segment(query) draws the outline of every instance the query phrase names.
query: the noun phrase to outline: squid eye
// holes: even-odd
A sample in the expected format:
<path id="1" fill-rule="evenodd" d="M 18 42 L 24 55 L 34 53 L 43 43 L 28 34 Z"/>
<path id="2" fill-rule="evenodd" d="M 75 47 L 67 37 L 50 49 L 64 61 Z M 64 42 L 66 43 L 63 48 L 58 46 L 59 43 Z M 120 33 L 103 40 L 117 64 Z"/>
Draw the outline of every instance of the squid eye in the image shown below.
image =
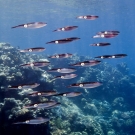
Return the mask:
<path id="1" fill-rule="evenodd" d="M 115 58 L 115 56 L 112 56 L 112 58 Z"/>
<path id="2" fill-rule="evenodd" d="M 29 123 L 31 121 L 27 120 L 26 119 L 25 123 Z"/>
<path id="3" fill-rule="evenodd" d="M 87 16 L 84 16 L 84 19 L 87 19 Z"/>
<path id="4" fill-rule="evenodd" d="M 83 87 L 83 84 L 79 84 L 79 87 Z"/>
<path id="5" fill-rule="evenodd" d="M 27 28 L 29 26 L 26 24 L 24 24 L 24 28 Z"/>
<path id="6" fill-rule="evenodd" d="M 62 28 L 62 31 L 65 31 L 65 28 Z"/>
<path id="7" fill-rule="evenodd" d="M 101 37 L 105 37 L 105 35 L 103 34 L 101 34 Z"/>
<path id="8" fill-rule="evenodd" d="M 62 70 L 58 69 L 56 70 L 59 72 Z"/>
<path id="9" fill-rule="evenodd" d="M 67 94 L 63 94 L 63 96 L 67 96 Z"/>
<path id="10" fill-rule="evenodd" d="M 56 58 L 59 58 L 59 55 L 56 55 Z"/>
<path id="11" fill-rule="evenodd" d="M 34 104 L 34 107 L 37 107 L 38 105 L 39 104 Z"/>
<path id="12" fill-rule="evenodd" d="M 39 95 L 41 95 L 41 93 L 36 94 Z"/>
<path id="13" fill-rule="evenodd" d="M 32 62 L 30 65 L 31 67 L 35 65 L 33 64 Z"/>
<path id="14" fill-rule="evenodd" d="M 32 52 L 32 49 L 27 50 L 30 52 Z"/>
<path id="15" fill-rule="evenodd" d="M 82 63 L 81 62 L 81 66 L 84 66 L 86 64 Z"/>
<path id="16" fill-rule="evenodd" d="M 18 86 L 18 89 L 22 89 L 22 86 Z"/>
<path id="17" fill-rule="evenodd" d="M 56 44 L 60 43 L 58 42 L 60 41 L 55 41 Z"/>

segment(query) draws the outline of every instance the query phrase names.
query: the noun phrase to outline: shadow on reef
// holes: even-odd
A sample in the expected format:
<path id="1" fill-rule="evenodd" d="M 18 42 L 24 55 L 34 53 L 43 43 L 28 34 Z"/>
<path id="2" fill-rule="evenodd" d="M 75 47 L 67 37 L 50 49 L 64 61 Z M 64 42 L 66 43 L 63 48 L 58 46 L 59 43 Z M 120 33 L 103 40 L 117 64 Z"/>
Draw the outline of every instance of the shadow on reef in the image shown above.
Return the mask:
<path id="1" fill-rule="evenodd" d="M 126 63 L 121 63 L 114 67 L 113 67 L 107 63 L 103 62 L 101 64 L 91 67 L 76 67 L 77 71 L 75 72 L 78 76 L 70 81 L 66 80 L 60 80 L 60 79 L 50 82 L 53 77 L 59 75 L 58 73 L 48 73 L 47 70 L 54 68 L 58 68 L 69 67 L 69 65 L 77 62 L 91 59 L 92 58 L 74 55 L 72 58 L 66 59 L 49 59 L 51 64 L 47 67 L 37 68 L 27 68 L 19 67 L 20 64 L 26 63 L 34 61 L 48 61 L 44 54 L 38 55 L 27 53 L 22 53 L 18 50 L 10 45 L 6 43 L 0 43 L 0 56 L 1 54 L 0 63 L 0 128 L 0 134 L 3 135 L 19 135 L 38 135 L 36 134 L 45 135 L 111 135 L 128 135 L 126 134 L 135 135 L 134 125 L 135 127 L 135 108 L 134 104 L 135 100 L 135 75 L 133 74 L 130 75 Z M 34 91 L 41 91 L 44 90 L 57 90 L 57 92 L 78 91 L 82 92 L 82 95 L 74 98 L 58 97 L 43 97 L 39 96 L 35 97 L 30 97 L 26 94 Z M 34 102 L 43 102 L 48 100 L 54 100 L 61 103 L 61 106 L 49 110 L 45 109 L 28 109 L 24 108 L 25 105 L 30 104 Z M 50 121 L 46 123 L 38 125 L 13 125 L 12 123 L 20 121 L 24 121 L 28 119 L 36 118 L 39 117 L 51 117 Z M 73 83 L 87 82 L 88 81 L 96 81 L 104 83 L 99 87 L 91 89 L 73 88 L 67 88 L 67 86 Z M 9 85 L 13 85 L 26 84 L 34 83 L 38 83 L 41 85 L 39 87 L 31 89 L 13 90 L 8 89 Z"/>

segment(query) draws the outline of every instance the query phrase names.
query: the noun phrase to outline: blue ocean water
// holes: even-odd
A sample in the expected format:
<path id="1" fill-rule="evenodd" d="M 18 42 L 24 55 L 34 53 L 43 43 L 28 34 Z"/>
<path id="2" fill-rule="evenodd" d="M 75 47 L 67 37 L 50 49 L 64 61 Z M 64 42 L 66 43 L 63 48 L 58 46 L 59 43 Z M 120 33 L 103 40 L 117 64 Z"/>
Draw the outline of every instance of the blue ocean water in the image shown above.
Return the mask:
<path id="1" fill-rule="evenodd" d="M 125 62 L 127 63 L 131 73 L 134 73 L 135 64 L 134 63 L 134 32 L 134 4 L 135 4 L 134 0 L 125 0 L 122 2 L 119 0 L 107 1 L 109 0 L 91 0 L 81 1 L 77 0 L 71 1 L 59 0 L 61 1 L 49 0 L 40 0 L 42 1 L 34 0 L 36 1 L 29 0 L 25 1 L 21 0 L 19 2 L 15 0 L 11 1 L 8 0 L 4 1 L 0 1 L 0 14 L 1 12 L 0 18 L 1 22 L 0 29 L 0 42 L 7 42 L 11 44 L 16 47 L 18 46 L 22 49 L 26 48 L 31 47 L 41 46 L 46 48 L 45 54 L 63 53 L 67 52 L 72 53 L 76 53 L 79 55 L 94 57 L 98 55 L 110 54 L 125 53 L 129 56 L 123 59 L 111 60 L 104 60 L 108 62 L 116 64 L 120 62 Z M 11 29 L 11 27 L 20 24 L 31 22 L 35 22 L 36 21 L 46 22 L 48 25 L 41 29 L 36 29 L 32 30 L 28 29 Z M 97 32 L 103 30 L 119 30 L 120 34 L 118 37 L 110 39 L 96 39 L 90 38 Z M 49 41 L 64 38 L 71 37 L 73 36 L 80 37 L 81 40 L 68 44 L 60 45 L 46 45 L 45 43 Z M 67 26 L 70 25 L 76 25 L 80 27 L 74 31 L 64 32 L 51 32 L 55 29 L 61 27 Z M 90 14 L 97 15 L 100 17 L 94 21 L 84 20 L 80 20 L 76 19 L 77 16 L 82 15 L 88 15 Z M 92 47 L 88 45 L 96 42 L 110 42 L 112 46 L 102 47 Z"/>
<path id="2" fill-rule="evenodd" d="M 83 58 L 89 57 L 93 58 L 101 55 L 126 54 L 129 56 L 118 59 L 103 59 L 102 62 L 107 62 L 108 64 L 102 65 L 98 71 L 98 67 L 94 68 L 90 71 L 88 70 L 84 71 L 81 67 L 77 73 L 83 78 L 82 81 L 94 81 L 97 79 L 102 82 L 103 80 L 103 85 L 91 93 L 85 89 L 84 91 L 77 88 L 75 91 L 82 91 L 81 102 L 80 99 L 63 100 L 64 106 L 67 102 L 70 111 L 70 106 L 71 108 L 71 115 L 66 114 L 67 110 L 62 108 L 51 111 L 56 114 L 55 118 L 50 115 L 54 120 L 51 124 L 54 122 L 58 127 L 58 129 L 62 129 L 62 120 L 64 112 L 67 116 L 65 121 L 70 121 L 74 125 L 78 126 L 78 132 L 82 133 L 72 134 L 72 132 L 76 132 L 73 125 L 67 133 L 71 133 L 70 135 L 90 135 L 93 133 L 93 135 L 134 135 L 135 133 L 133 128 L 135 124 L 135 120 L 129 121 L 135 116 L 134 107 L 134 90 L 135 86 L 134 77 L 130 74 L 134 74 L 135 65 L 134 60 L 135 56 L 134 49 L 135 43 L 134 39 L 135 33 L 135 19 L 134 15 L 135 11 L 135 0 L 123 0 L 125 1 L 117 0 L 83 0 L 85 1 L 77 0 L 26 0 L 28 1 L 20 0 L 6 0 L 4 1 L 0 0 L 0 43 L 5 42 L 11 44 L 11 46 L 21 49 L 36 47 L 46 47 L 45 51 L 41 53 L 45 56 L 63 53 L 70 53 L 75 54 L 78 56 L 83 56 Z M 45 79 L 37 80 L 33 77 L 34 80 L 41 82 L 41 87 L 54 88 L 56 89 L 62 87 L 57 92 L 63 92 L 68 91 L 67 84 L 69 85 L 81 79 L 70 80 L 67 82 L 61 81 L 57 81 L 52 84 L 46 84 L 49 82 L 42 82 Z M 26 124 L 23 128 L 11 126 L 11 131 L 15 129 L 16 133 L 23 132 L 23 129 L 27 131 L 27 134 L 32 135 L 39 134 L 38 130 L 40 130 L 41 135 L 48 134 L 43 130 L 45 125 L 35 126 L 36 131 L 33 131 L 33 127 L 27 127 Z M 46 22 L 48 26 L 38 29 L 27 29 L 21 28 L 11 29 L 11 27 L 22 24 L 31 22 Z M 92 38 L 97 32 L 106 30 L 116 30 L 120 31 L 120 34 L 114 38 Z M 69 38 L 71 37 L 79 37 L 80 40 L 65 44 L 45 44 L 48 42 L 59 39 Z M 91 119 L 87 119 L 87 115 L 91 114 L 92 118 L 100 124 L 96 127 L 102 127 L 104 134 L 100 133 L 94 134 L 97 131 L 90 130 L 92 122 Z M 65 26 L 78 26 L 78 29 L 66 32 L 54 32 L 52 31 Z M 126 70 L 121 70 L 122 75 L 114 69 L 117 65 L 125 62 L 129 70 L 129 74 L 124 72 Z M 1 100 L 6 103 L 7 99 L 3 101 L 6 97 L 12 98 L 19 97 L 15 100 L 23 100 L 24 97 L 11 92 L 12 94 L 7 93 L 8 97 L 3 96 L 7 95 L 2 93 Z M 94 20 L 76 19 L 76 17 L 81 15 L 96 15 L 100 18 Z M 65 66 L 71 60 L 70 59 L 58 62 L 58 60 L 50 60 L 54 66 Z M 103 47 L 90 46 L 91 43 L 108 42 L 112 45 Z M 7 125 L 7 121 L 13 122 L 13 120 L 19 121 L 20 119 L 12 116 L 12 119 L 8 118 L 4 118 L 6 122 L 2 121 L 2 123 L 5 129 Z M 67 134 L 57 132 L 51 135 L 65 135 Z M 5 110 L 11 110 L 8 108 L 4 108 L 6 113 L 1 116 L 10 114 Z M 27 73 L 27 78 L 32 78 L 28 71 Z M 72 112 L 72 106 L 75 106 L 75 113 Z M 116 134 L 108 130 L 112 128 Z M 21 116 L 21 119 L 25 119 L 25 116 Z M 106 65 L 108 71 L 104 70 Z M 42 110 L 40 115 L 45 113 Z M 5 81 L 3 85 L 8 85 Z M 54 131 L 56 127 L 52 125 Z M 37 116 L 38 113 L 33 115 L 33 116 Z M 22 81 L 18 79 L 18 83 Z M 100 110 L 100 114 L 98 114 L 98 110 Z M 56 117 L 58 121 L 54 121 Z M 65 125 L 65 129 L 69 129 Z M 85 130 L 88 134 L 84 134 Z M 90 77 L 94 80 L 89 80 Z M 85 124 L 86 130 L 83 127 Z M 7 134 L 0 134 L 1 135 L 9 135 Z M 112 73 L 110 76 L 108 72 Z M 1 82 L 1 86 L 3 86 L 2 81 Z M 27 115 L 30 116 L 31 112 Z M 9 82 L 13 84 L 13 81 Z M 104 113 L 104 116 L 100 115 Z M 34 99 L 35 103 L 36 99 Z"/>

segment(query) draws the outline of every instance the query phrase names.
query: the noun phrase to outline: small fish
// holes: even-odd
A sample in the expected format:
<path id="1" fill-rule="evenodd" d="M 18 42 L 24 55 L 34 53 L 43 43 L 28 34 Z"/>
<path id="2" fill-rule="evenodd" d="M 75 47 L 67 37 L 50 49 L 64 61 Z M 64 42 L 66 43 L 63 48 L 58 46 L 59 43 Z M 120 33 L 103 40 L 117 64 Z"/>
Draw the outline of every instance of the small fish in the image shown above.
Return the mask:
<path id="1" fill-rule="evenodd" d="M 41 84 L 35 83 L 31 84 L 24 84 L 16 86 L 11 86 L 7 88 L 9 89 L 24 89 L 35 88 L 39 86 Z"/>
<path id="2" fill-rule="evenodd" d="M 119 34 L 121 32 L 117 31 L 113 31 L 115 30 L 111 31 L 101 31 L 97 33 L 98 35 L 103 34 Z"/>
<path id="3" fill-rule="evenodd" d="M 49 118 L 45 118 L 39 117 L 39 118 L 27 120 L 26 121 L 13 123 L 14 124 L 41 124 L 49 121 L 50 119 Z"/>
<path id="4" fill-rule="evenodd" d="M 44 61 L 45 62 L 41 61 L 43 62 L 34 62 L 25 64 L 21 64 L 20 67 L 42 67 L 47 66 L 51 63 L 50 62 Z"/>
<path id="5" fill-rule="evenodd" d="M 89 66 L 94 66 L 100 63 L 102 61 L 96 60 L 89 60 L 91 61 L 87 61 L 79 62 L 75 64 L 71 64 L 70 66 L 86 66 L 84 67 Z"/>
<path id="6" fill-rule="evenodd" d="M 42 103 L 29 104 L 29 105 L 23 107 L 28 109 L 35 108 L 37 109 L 42 108 L 46 108 L 56 104 L 58 102 L 52 101 L 47 101 L 43 103 Z"/>
<path id="7" fill-rule="evenodd" d="M 93 43 L 95 44 L 91 44 L 91 46 L 107 46 L 112 44 L 109 43 Z"/>
<path id="8" fill-rule="evenodd" d="M 68 53 L 64 53 L 66 54 L 58 54 L 47 57 L 49 58 L 67 58 L 72 56 L 72 54 Z"/>
<path id="9" fill-rule="evenodd" d="M 66 93 L 61 93 L 54 95 L 57 96 L 69 97 L 73 97 L 78 96 L 82 94 L 81 92 L 64 92 Z"/>
<path id="10" fill-rule="evenodd" d="M 54 72 L 65 73 L 69 73 L 77 71 L 73 68 L 55 68 L 47 71 L 48 72 Z"/>
<path id="11" fill-rule="evenodd" d="M 81 38 L 75 37 L 70 37 L 72 38 L 68 38 L 56 40 L 45 43 L 48 44 L 60 44 L 72 42 L 72 41 L 80 39 Z"/>
<path id="12" fill-rule="evenodd" d="M 45 50 L 45 48 L 41 47 L 37 47 L 35 48 L 30 48 L 22 50 L 18 50 L 21 52 L 40 52 Z"/>
<path id="13" fill-rule="evenodd" d="M 68 86 L 68 88 L 76 87 L 85 88 L 94 88 L 99 86 L 103 84 L 99 82 L 85 82 L 83 83 L 75 83 Z"/>
<path id="14" fill-rule="evenodd" d="M 98 36 L 98 34 L 92 37 L 93 38 L 113 38 L 117 36 L 119 34 L 99 34 Z"/>
<path id="15" fill-rule="evenodd" d="M 84 16 L 78 16 L 77 19 L 83 19 L 90 20 L 94 20 L 98 18 L 98 16 L 94 15 L 86 15 Z"/>
<path id="16" fill-rule="evenodd" d="M 71 79 L 77 77 L 77 75 L 75 74 L 65 74 L 67 75 L 57 76 L 50 81 L 51 82 L 57 79 Z"/>
<path id="17" fill-rule="evenodd" d="M 41 22 L 34 22 L 30 23 L 22 24 L 16 26 L 10 27 L 13 28 L 25 28 L 32 29 L 39 28 L 43 27 L 47 25 L 47 23 Z"/>
<path id="18" fill-rule="evenodd" d="M 75 29 L 79 27 L 77 26 L 67 26 L 65 27 L 59 28 L 55 30 L 54 29 L 54 33 L 56 31 L 70 31 Z"/>
<path id="19" fill-rule="evenodd" d="M 28 94 L 30 96 L 34 96 L 32 97 L 37 96 L 52 96 L 56 94 L 57 94 L 57 92 L 52 90 L 48 91 L 42 91 L 38 92 L 40 91 L 35 91 Z"/>
<path id="20" fill-rule="evenodd" d="M 112 55 L 108 55 L 98 56 L 94 58 L 99 58 L 103 59 L 108 58 L 122 58 L 127 56 L 127 54 L 116 54 Z"/>

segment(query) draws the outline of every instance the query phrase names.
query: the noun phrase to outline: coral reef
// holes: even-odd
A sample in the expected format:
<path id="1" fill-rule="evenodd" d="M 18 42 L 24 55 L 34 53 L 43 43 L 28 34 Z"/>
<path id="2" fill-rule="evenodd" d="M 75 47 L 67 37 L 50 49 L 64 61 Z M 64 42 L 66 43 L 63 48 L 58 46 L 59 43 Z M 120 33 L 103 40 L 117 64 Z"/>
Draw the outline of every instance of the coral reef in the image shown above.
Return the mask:
<path id="1" fill-rule="evenodd" d="M 129 134 L 131 135 L 135 134 L 134 125 L 135 127 L 135 109 L 134 105 L 135 99 L 135 74 L 129 74 L 129 70 L 126 63 L 121 63 L 114 67 L 103 61 L 101 64 L 91 67 L 77 67 L 76 75 L 77 73 L 78 77 L 70 80 L 57 80 L 50 82 L 53 77 L 53 73 L 48 73 L 47 70 L 53 68 L 60 68 L 60 62 L 62 63 L 61 67 L 66 67 L 72 64 L 77 62 L 91 59 L 92 58 L 74 55 L 72 58 L 62 59 L 59 63 L 59 59 L 48 59 L 51 63 L 48 67 L 36 68 L 27 67 L 29 68 L 20 67 L 19 65 L 22 64 L 35 61 L 48 61 L 45 55 L 41 54 L 39 55 L 27 53 L 21 53 L 18 49 L 13 47 L 7 43 L 0 43 L 0 55 L 1 53 L 0 62 L 0 105 L 0 135 L 8 135 L 11 131 L 13 135 L 14 134 L 27 135 L 35 135 L 39 134 L 40 129 L 40 135 L 83 135 L 124 135 Z M 27 93 L 34 91 L 50 90 L 54 89 L 58 92 L 64 92 L 71 91 L 66 87 L 73 83 L 87 82 L 88 81 L 98 81 L 103 83 L 103 85 L 99 87 L 92 89 L 87 89 L 75 88 L 71 90 L 78 91 L 82 92 L 82 95 L 74 98 L 70 98 L 54 96 L 50 97 L 40 97 L 42 96 L 32 97 L 28 96 Z M 61 103 L 61 105 L 57 107 L 50 109 L 35 109 L 37 110 L 23 108 L 25 105 L 36 102 L 43 102 L 48 100 L 54 100 Z M 18 121 L 23 121 L 27 119 L 35 118 L 37 117 L 50 117 L 50 122 L 43 124 L 39 126 L 35 125 L 33 130 L 33 126 L 23 125 L 18 126 L 11 124 Z M 18 89 L 10 90 L 7 88 L 11 85 L 27 84 L 25 83 L 38 83 L 41 85 L 33 89 Z"/>

